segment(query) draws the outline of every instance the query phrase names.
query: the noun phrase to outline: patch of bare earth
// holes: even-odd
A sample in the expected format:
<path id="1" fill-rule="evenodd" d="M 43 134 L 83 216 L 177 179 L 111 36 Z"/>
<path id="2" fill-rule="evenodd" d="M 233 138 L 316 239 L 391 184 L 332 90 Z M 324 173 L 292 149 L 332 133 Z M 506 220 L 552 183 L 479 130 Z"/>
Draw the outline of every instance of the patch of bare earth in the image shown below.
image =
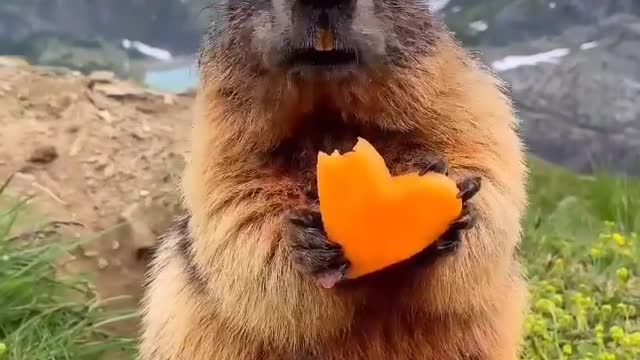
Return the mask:
<path id="1" fill-rule="evenodd" d="M 60 266 L 63 271 L 90 273 L 95 280 L 97 292 L 102 299 L 129 296 L 115 306 L 135 306 L 139 300 L 145 267 L 145 252 L 155 241 L 156 236 L 165 230 L 178 208 L 177 179 L 183 165 L 187 139 L 190 127 L 191 97 L 155 93 L 133 84 L 113 79 L 109 73 L 98 73 L 88 77 L 68 71 L 58 72 L 28 66 L 0 63 L 0 181 L 16 174 L 9 189 L 12 194 L 33 196 L 31 208 L 36 209 L 43 221 L 71 221 L 83 224 L 85 228 L 66 227 L 66 234 L 79 239 L 94 237 L 98 239 L 74 251 Z M 135 324 L 128 323 L 120 327 L 127 332 L 135 331 Z"/>

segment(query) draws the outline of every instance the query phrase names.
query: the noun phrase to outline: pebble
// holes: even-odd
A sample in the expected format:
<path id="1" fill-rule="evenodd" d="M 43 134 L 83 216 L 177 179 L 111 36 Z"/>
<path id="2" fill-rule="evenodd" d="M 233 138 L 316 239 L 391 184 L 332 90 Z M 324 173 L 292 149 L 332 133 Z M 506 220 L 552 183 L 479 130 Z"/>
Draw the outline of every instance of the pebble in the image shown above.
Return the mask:
<path id="1" fill-rule="evenodd" d="M 105 269 L 109 266 L 109 261 L 104 258 L 99 258 L 98 261 L 98 267 L 100 270 L 104 270 Z"/>
<path id="2" fill-rule="evenodd" d="M 93 250 L 85 250 L 84 252 L 83 250 L 83 255 L 87 257 L 96 257 L 100 254 L 97 251 Z"/>
<path id="3" fill-rule="evenodd" d="M 42 164 L 48 164 L 56 160 L 59 156 L 57 150 L 54 146 L 50 145 L 45 145 L 39 147 L 34 150 L 28 160 L 33 163 Z"/>

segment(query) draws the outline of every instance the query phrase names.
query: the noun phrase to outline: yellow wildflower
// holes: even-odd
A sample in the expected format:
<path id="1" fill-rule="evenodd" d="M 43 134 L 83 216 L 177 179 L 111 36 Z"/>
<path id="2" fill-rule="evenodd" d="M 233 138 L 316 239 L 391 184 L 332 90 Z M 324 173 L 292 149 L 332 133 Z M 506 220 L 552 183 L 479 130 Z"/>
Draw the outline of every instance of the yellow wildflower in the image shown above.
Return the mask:
<path id="1" fill-rule="evenodd" d="M 595 259 L 598 259 L 602 257 L 602 250 L 598 247 L 592 247 L 590 251 L 591 257 Z"/>
<path id="2" fill-rule="evenodd" d="M 624 329 L 619 326 L 612 326 L 609 331 L 611 336 L 614 341 L 618 343 L 625 337 L 625 333 Z"/>
<path id="3" fill-rule="evenodd" d="M 629 270 L 625 267 L 621 267 L 623 268 L 619 268 L 616 272 L 616 275 L 621 281 L 625 283 L 629 280 L 630 274 Z"/>
<path id="4" fill-rule="evenodd" d="M 611 235 L 613 240 L 618 246 L 622 247 L 626 245 L 627 243 L 627 241 L 625 237 L 619 233 L 615 233 Z"/>

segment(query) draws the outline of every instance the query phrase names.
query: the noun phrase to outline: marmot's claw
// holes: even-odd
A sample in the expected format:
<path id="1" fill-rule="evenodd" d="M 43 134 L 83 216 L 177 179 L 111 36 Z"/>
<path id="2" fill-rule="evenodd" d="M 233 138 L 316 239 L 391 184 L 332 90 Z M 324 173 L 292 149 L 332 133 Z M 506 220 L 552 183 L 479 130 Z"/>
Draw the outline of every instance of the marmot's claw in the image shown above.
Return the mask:
<path id="1" fill-rule="evenodd" d="M 461 181 L 457 184 L 458 190 L 459 188 L 458 198 L 461 198 L 463 202 L 465 202 L 472 198 L 480 189 L 481 185 L 481 178 L 477 176 L 475 177 L 470 177 L 465 179 Z"/>
<path id="2" fill-rule="evenodd" d="M 452 223 L 450 227 L 437 242 L 436 247 L 438 251 L 447 252 L 455 251 L 461 243 L 462 237 L 462 232 L 472 227 L 475 223 L 476 216 L 471 206 L 465 206 L 463 209 L 463 213 L 461 217 L 453 223 Z"/>
<path id="3" fill-rule="evenodd" d="M 456 250 L 460 245 L 462 238 L 462 232 L 474 226 L 476 221 L 476 213 L 474 210 L 473 206 L 469 201 L 479 192 L 481 185 L 481 177 L 469 177 L 459 182 L 458 187 L 459 191 L 458 196 L 463 202 L 463 207 L 461 215 L 456 221 L 452 223 L 450 227 L 436 243 L 436 250 L 442 253 L 448 253 Z"/>
<path id="4" fill-rule="evenodd" d="M 433 172 L 440 173 L 446 175 L 448 175 L 448 166 L 446 162 L 442 159 L 438 159 L 430 163 L 418 173 L 422 176 L 428 172 Z"/>
<path id="5" fill-rule="evenodd" d="M 327 239 L 320 213 L 314 209 L 309 208 L 296 210 L 289 215 L 287 227 L 288 232 L 286 238 L 288 242 L 292 260 L 297 269 L 304 274 L 312 276 L 320 285 L 326 288 L 330 288 L 343 279 L 350 263 L 345 259 L 341 246 L 331 242 Z"/>

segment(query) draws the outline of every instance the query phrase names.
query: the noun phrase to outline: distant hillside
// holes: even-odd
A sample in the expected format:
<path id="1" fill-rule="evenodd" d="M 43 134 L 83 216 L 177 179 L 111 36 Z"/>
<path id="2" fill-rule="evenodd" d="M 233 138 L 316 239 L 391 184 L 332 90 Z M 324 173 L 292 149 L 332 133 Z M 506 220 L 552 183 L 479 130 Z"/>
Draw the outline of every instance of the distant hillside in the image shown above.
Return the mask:
<path id="1" fill-rule="evenodd" d="M 637 103 L 640 91 L 640 17 L 627 14 L 619 14 L 604 18 L 595 24 L 570 26 L 558 35 L 550 35 L 533 40 L 517 42 L 502 47 L 478 46 L 483 58 L 508 84 L 522 122 L 523 134 L 532 151 L 545 159 L 568 167 L 575 171 L 588 173 L 600 169 L 635 175 L 640 174 L 640 108 Z"/>
<path id="2" fill-rule="evenodd" d="M 0 42 L 9 43 L 20 43 L 32 37 L 47 34 L 61 35 L 73 40 L 84 40 L 98 38 L 119 41 L 123 39 L 137 40 L 177 52 L 190 52 L 197 47 L 198 31 L 194 21 L 197 8 L 189 5 L 192 1 L 165 0 L 55 0 L 3 0 L 0 4 Z"/>
<path id="3" fill-rule="evenodd" d="M 597 23 L 611 15 L 620 13 L 640 15 L 640 1 L 634 0 L 481 0 L 433 0 L 440 9 L 447 23 L 460 39 L 470 45 L 500 46 L 509 44 L 515 41 L 527 40 L 552 35 L 558 35 L 568 28 L 578 25 L 588 25 Z"/>
<path id="4" fill-rule="evenodd" d="M 0 54 L 12 54 L 26 57 L 33 63 L 69 67 L 86 73 L 98 69 L 110 69 L 122 76 L 135 75 L 135 69 L 131 68 L 131 61 L 147 58 L 148 50 L 170 54 L 191 54 L 197 49 L 199 38 L 199 31 L 197 26 L 198 8 L 190 3 L 200 0 L 189 1 L 183 0 L 56 0 L 2 0 L 0 4 Z"/>

